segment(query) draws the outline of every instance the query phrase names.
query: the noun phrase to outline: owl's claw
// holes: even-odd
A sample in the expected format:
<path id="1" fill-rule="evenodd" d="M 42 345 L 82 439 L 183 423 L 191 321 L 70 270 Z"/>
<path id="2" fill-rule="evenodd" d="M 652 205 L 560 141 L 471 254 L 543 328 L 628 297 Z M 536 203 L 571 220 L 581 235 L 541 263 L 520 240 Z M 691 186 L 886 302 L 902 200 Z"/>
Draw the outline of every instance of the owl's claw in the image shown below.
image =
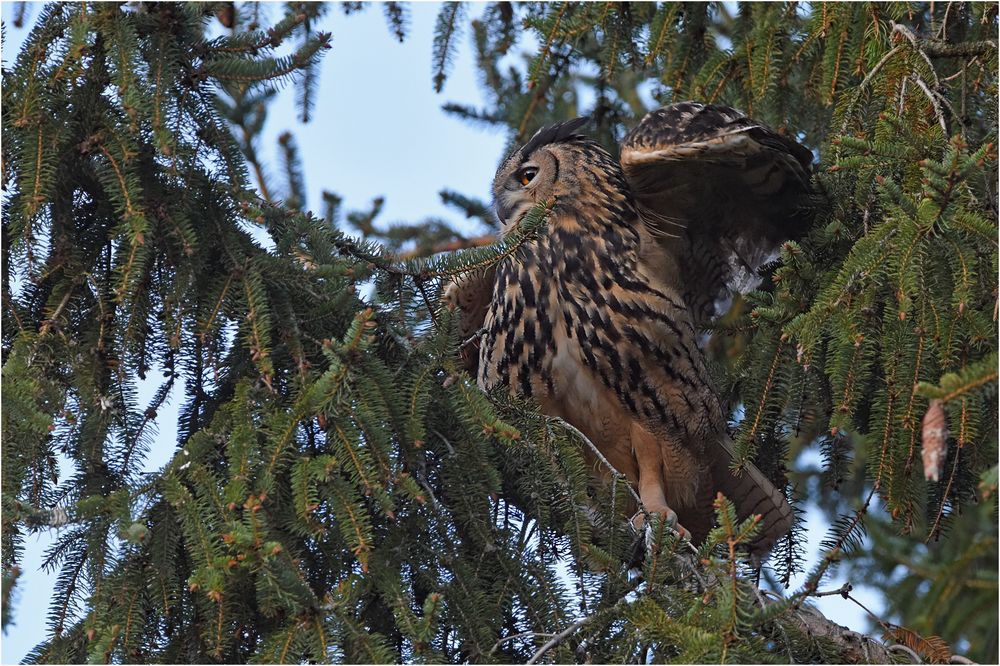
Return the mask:
<path id="1" fill-rule="evenodd" d="M 676 513 L 667 506 L 663 510 L 649 513 L 655 513 L 666 523 L 667 527 L 677 534 L 682 539 L 690 540 L 691 536 L 690 532 L 680 524 Z M 631 522 L 637 531 L 642 531 L 645 526 L 645 515 L 641 510 L 632 517 Z"/>
<path id="2" fill-rule="evenodd" d="M 650 525 L 646 520 L 646 515 L 655 515 L 665 522 L 668 529 L 682 540 L 689 541 L 691 537 L 689 531 L 678 523 L 678 517 L 672 510 L 666 508 L 659 511 L 646 513 L 640 511 L 634 515 L 630 521 L 636 531 L 633 542 L 630 568 L 641 567 L 645 557 L 652 551 L 654 544 L 654 535 Z"/>

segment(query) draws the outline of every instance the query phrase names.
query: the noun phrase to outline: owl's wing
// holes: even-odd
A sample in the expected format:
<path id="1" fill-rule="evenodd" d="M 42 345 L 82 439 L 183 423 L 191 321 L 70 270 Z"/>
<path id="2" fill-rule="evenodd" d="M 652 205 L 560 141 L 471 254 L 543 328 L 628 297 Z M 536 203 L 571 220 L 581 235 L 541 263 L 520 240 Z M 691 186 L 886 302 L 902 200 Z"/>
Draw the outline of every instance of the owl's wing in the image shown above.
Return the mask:
<path id="1" fill-rule="evenodd" d="M 459 310 L 459 335 L 464 344 L 460 350 L 461 357 L 466 367 L 473 375 L 477 374 L 479 355 L 479 342 L 476 333 L 482 328 L 493 297 L 494 285 L 496 281 L 496 264 L 485 270 L 462 274 L 452 279 L 445 287 L 442 294 L 442 301 L 446 307 Z"/>
<path id="2" fill-rule="evenodd" d="M 683 102 L 663 107 L 650 113 L 622 140 L 621 164 L 646 227 L 676 258 L 684 293 L 696 325 L 716 315 L 716 304 L 724 302 L 733 291 L 746 292 L 758 285 L 757 268 L 773 259 L 780 243 L 805 233 L 816 198 L 810 183 L 813 155 L 808 149 L 729 107 Z"/>

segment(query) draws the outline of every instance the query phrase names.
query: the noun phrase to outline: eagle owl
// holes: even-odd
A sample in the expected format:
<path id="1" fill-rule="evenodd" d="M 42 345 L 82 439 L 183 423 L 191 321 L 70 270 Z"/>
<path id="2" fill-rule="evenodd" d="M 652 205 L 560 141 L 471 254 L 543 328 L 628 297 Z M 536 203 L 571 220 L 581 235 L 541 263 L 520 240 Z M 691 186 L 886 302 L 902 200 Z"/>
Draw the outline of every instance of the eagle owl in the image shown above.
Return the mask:
<path id="1" fill-rule="evenodd" d="M 587 121 L 581 118 L 542 129 L 500 165 L 493 184 L 496 214 L 506 234 L 538 203 L 547 202 L 551 207 L 546 226 L 518 253 L 484 274 L 462 278 L 446 288 L 445 301 L 460 308 L 463 333 L 479 333 L 478 357 L 470 359 L 483 389 L 504 389 L 537 400 L 543 413 L 563 418 L 589 437 L 605 458 L 634 485 L 646 511 L 662 514 L 698 544 L 713 526 L 713 500 L 719 491 L 733 501 L 741 518 L 759 513 L 763 526 L 753 549 L 763 551 L 790 529 L 794 515 L 783 494 L 752 464 L 732 471 L 733 448 L 720 402 L 711 387 L 697 331 L 717 310 L 732 290 L 745 290 L 782 241 L 800 233 L 806 221 L 812 153 L 732 108 L 686 102 L 651 111 L 622 141 L 619 160 L 578 131 Z M 610 474 L 587 450 L 596 474 Z"/>

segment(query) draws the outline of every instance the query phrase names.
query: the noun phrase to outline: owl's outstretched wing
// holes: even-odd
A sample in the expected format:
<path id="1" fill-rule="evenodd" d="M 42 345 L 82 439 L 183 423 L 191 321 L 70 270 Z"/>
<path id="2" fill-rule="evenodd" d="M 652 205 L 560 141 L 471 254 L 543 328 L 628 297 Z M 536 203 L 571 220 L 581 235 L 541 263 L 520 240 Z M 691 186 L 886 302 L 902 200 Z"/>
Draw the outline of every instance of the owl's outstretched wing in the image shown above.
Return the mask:
<path id="1" fill-rule="evenodd" d="M 717 314 L 715 305 L 736 291 L 745 293 L 758 284 L 757 269 L 772 258 L 781 242 L 804 234 L 816 200 L 810 181 L 813 156 L 808 149 L 729 107 L 683 102 L 663 107 L 650 113 L 622 140 L 621 164 L 647 229 L 677 258 L 681 286 L 697 326 Z"/>

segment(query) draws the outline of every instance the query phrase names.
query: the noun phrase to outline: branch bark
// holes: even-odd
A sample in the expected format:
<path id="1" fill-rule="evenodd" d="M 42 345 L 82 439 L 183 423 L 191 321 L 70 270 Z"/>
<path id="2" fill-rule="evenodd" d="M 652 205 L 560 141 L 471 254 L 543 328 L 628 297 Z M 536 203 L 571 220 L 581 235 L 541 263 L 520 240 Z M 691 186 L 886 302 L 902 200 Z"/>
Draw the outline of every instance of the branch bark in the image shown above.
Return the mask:
<path id="1" fill-rule="evenodd" d="M 811 637 L 827 639 L 837 647 L 841 663 L 855 664 L 870 663 L 895 663 L 888 646 L 878 639 L 871 636 L 854 631 L 827 618 L 816 607 L 802 603 L 798 608 L 791 608 L 776 622 Z M 690 555 L 679 555 L 689 569 L 701 569 L 702 575 L 708 574 L 709 579 L 707 584 L 709 588 L 720 584 L 716 578 L 708 572 Z M 772 593 L 757 595 L 757 604 L 763 607 L 777 603 L 782 603 L 787 600 Z"/>
<path id="2" fill-rule="evenodd" d="M 876 638 L 854 631 L 845 626 L 840 625 L 827 618 L 815 607 L 803 605 L 799 610 L 791 614 L 790 618 L 797 629 L 808 635 L 828 639 L 836 645 L 844 663 L 894 663 L 889 647 Z"/>

